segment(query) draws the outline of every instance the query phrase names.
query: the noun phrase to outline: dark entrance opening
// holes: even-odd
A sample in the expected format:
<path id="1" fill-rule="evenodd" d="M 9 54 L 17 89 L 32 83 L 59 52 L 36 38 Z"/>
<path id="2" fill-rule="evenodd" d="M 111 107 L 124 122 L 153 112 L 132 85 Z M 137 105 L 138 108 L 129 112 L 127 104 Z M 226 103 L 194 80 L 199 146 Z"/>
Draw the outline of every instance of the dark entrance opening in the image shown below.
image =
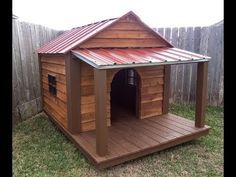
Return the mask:
<path id="1" fill-rule="evenodd" d="M 139 77 L 138 73 L 133 69 L 125 69 L 121 70 L 115 75 L 111 84 L 111 122 L 118 121 L 123 119 L 138 118 L 138 95 Z"/>

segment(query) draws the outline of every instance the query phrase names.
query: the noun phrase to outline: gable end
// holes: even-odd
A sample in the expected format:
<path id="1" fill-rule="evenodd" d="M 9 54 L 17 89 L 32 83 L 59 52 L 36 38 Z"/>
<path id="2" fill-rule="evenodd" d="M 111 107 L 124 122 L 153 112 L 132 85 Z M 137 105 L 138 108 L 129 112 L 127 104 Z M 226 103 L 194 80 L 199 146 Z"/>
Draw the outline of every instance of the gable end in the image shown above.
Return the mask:
<path id="1" fill-rule="evenodd" d="M 150 47 L 171 47 L 173 46 L 169 43 L 158 34 L 146 25 L 133 13 L 128 13 L 120 18 L 115 22 L 89 39 L 78 46 L 77 48 L 129 48 Z"/>

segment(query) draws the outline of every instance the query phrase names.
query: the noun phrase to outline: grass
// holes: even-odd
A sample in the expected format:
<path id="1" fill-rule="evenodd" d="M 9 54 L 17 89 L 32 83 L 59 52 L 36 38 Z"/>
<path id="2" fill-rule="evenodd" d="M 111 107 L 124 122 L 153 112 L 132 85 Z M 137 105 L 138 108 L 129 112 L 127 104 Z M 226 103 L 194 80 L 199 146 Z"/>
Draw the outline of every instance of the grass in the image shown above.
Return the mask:
<path id="1" fill-rule="evenodd" d="M 82 154 L 42 113 L 17 125 L 13 131 L 13 176 L 18 177 L 23 177 L 28 176 L 32 177 L 36 176 L 43 177 L 52 177 L 93 176 L 134 176 L 138 177 L 157 176 L 165 177 L 188 176 L 194 177 L 195 176 L 223 176 L 223 108 L 215 107 L 207 107 L 206 124 L 212 127 L 211 128 L 209 135 L 160 152 L 121 164 L 102 171 L 97 170 L 91 165 L 88 162 Z M 170 106 L 170 111 L 176 114 L 194 120 L 194 107 L 191 105 L 184 105 L 176 104 Z"/>

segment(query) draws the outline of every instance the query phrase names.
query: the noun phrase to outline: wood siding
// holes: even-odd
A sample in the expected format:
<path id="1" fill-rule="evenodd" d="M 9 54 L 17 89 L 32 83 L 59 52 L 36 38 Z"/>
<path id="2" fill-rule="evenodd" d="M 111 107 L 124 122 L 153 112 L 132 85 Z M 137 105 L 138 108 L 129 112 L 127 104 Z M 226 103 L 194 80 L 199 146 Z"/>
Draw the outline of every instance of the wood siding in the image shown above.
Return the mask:
<path id="1" fill-rule="evenodd" d="M 161 115 L 162 113 L 163 98 L 164 90 L 164 66 L 153 66 L 151 67 L 146 67 L 134 68 L 138 73 L 140 77 L 140 83 L 138 93 L 140 94 L 138 100 L 139 102 L 137 103 L 139 108 L 138 113 L 140 119 L 142 119 L 154 116 Z M 111 83 L 115 75 L 119 70 L 120 69 L 111 69 L 113 70 L 108 70 L 107 74 L 108 80 L 107 78 L 108 97 L 109 99 L 107 107 L 108 111 L 110 108 L 110 99 Z M 110 112 L 108 112 L 108 117 L 111 117 Z"/>
<path id="2" fill-rule="evenodd" d="M 44 106 L 44 110 L 51 113 L 54 117 L 57 120 L 65 127 L 67 128 L 67 102 L 66 89 L 65 66 L 65 60 L 61 57 L 57 56 L 55 57 L 42 57 L 41 60 L 42 70 L 43 102 Z M 139 96 L 139 102 L 137 103 L 139 108 L 138 113 L 140 119 L 142 119 L 163 114 L 162 113 L 163 98 L 164 88 L 164 66 L 153 66 L 149 67 L 134 68 L 139 73 L 140 77 Z M 81 84 L 80 82 L 81 95 L 80 99 L 81 131 L 83 132 L 95 129 L 95 107 L 94 84 L 94 76 L 93 67 L 92 67 L 84 62 L 81 62 Z M 115 74 L 120 70 L 118 69 L 107 70 L 107 125 L 110 126 L 111 124 L 111 110 L 110 99 L 111 83 Z M 48 82 L 47 75 L 50 74 L 56 75 L 57 81 L 57 96 L 55 97 L 50 95 L 48 88 Z"/>
<path id="3" fill-rule="evenodd" d="M 139 90 L 140 96 L 139 111 L 140 119 L 142 119 L 154 116 L 161 115 L 162 113 L 163 100 L 164 88 L 164 66 L 154 66 L 150 67 L 146 67 L 136 68 L 136 71 L 139 73 L 140 77 L 140 92 Z"/>
<path id="4" fill-rule="evenodd" d="M 116 23 L 112 25 L 103 31 L 99 33 L 92 38 L 80 45 L 79 48 L 100 48 L 98 47 L 106 48 L 119 47 L 117 48 L 128 47 L 159 47 L 166 46 L 166 45 L 162 40 L 158 38 L 152 33 L 144 26 L 138 22 L 136 20 L 129 17 L 130 18 L 123 19 Z"/>
<path id="5" fill-rule="evenodd" d="M 93 67 L 92 67 L 89 65 L 82 61 L 81 62 L 81 105 L 80 103 L 81 109 L 81 130 L 82 132 L 92 130 L 96 129 L 95 128 L 95 104 L 94 85 L 94 76 Z M 110 126 L 110 108 L 111 107 L 107 106 L 107 125 Z M 110 96 L 108 93 L 108 97 L 107 100 L 110 101 Z"/>
<path id="6" fill-rule="evenodd" d="M 61 123 L 63 127 L 67 128 L 67 102 L 66 87 L 65 66 L 65 60 L 64 56 L 60 56 L 58 55 L 56 56 L 42 56 L 40 61 L 41 63 L 41 74 L 42 92 L 43 104 L 43 108 L 46 112 L 50 113 L 50 115 L 60 123 Z M 48 78 L 48 74 L 50 74 L 56 76 L 56 84 L 57 92 L 56 96 L 52 96 L 49 92 Z"/>

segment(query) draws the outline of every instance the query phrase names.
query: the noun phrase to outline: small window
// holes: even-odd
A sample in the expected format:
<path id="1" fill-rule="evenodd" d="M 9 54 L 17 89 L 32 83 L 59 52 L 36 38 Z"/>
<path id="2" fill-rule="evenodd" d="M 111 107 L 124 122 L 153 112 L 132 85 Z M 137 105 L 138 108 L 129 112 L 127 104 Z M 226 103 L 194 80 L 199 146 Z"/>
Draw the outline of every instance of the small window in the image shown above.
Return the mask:
<path id="1" fill-rule="evenodd" d="M 51 95 L 56 96 L 57 91 L 56 88 L 56 77 L 48 74 L 48 81 L 49 87 L 49 91 Z"/>

